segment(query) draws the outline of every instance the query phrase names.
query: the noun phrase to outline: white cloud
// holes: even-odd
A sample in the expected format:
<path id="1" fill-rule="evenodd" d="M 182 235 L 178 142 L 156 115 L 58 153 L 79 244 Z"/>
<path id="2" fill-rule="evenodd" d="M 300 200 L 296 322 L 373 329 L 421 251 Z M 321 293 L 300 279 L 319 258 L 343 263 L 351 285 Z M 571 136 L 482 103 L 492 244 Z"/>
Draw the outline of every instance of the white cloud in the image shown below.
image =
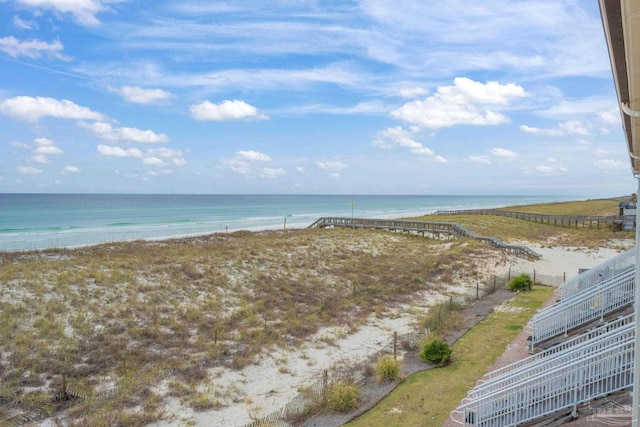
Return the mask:
<path id="1" fill-rule="evenodd" d="M 329 174 L 329 178 L 333 180 L 339 180 L 341 177 L 340 173 L 336 172 L 333 172 Z"/>
<path id="2" fill-rule="evenodd" d="M 158 171 L 156 170 L 151 170 L 147 172 L 148 175 L 153 176 L 171 175 L 173 172 L 173 170 L 169 169 L 165 169 L 163 170 Z"/>
<path id="3" fill-rule="evenodd" d="M 449 127 L 457 125 L 495 125 L 509 122 L 509 118 L 502 114 L 488 109 L 489 106 L 507 106 L 510 101 L 527 95 L 522 87 L 512 83 L 504 85 L 493 81 L 485 84 L 465 78 L 455 78 L 453 86 L 440 86 L 436 93 L 422 101 L 418 100 L 410 102 L 398 109 L 391 112 L 391 116 L 423 128 L 434 129 Z"/>
<path id="4" fill-rule="evenodd" d="M 236 155 L 240 158 L 249 161 L 258 161 L 267 162 L 272 160 L 271 157 L 265 154 L 256 151 L 250 150 L 248 151 L 240 151 L 236 152 Z"/>
<path id="5" fill-rule="evenodd" d="M 166 163 L 161 159 L 157 157 L 149 157 L 143 159 L 143 163 L 146 165 L 155 166 L 166 166 Z"/>
<path id="6" fill-rule="evenodd" d="M 153 104 L 168 100 L 173 95 L 172 94 L 161 89 L 146 89 L 136 86 L 123 86 L 115 91 L 128 101 L 141 104 Z"/>
<path id="7" fill-rule="evenodd" d="M 474 163 L 491 164 L 491 160 L 489 156 L 485 156 L 483 155 L 481 156 L 469 156 L 468 155 L 467 160 Z"/>
<path id="8" fill-rule="evenodd" d="M 47 97 L 39 97 L 19 96 L 17 97 L 5 99 L 0 102 L 0 113 L 16 119 L 31 122 L 37 122 L 40 118 L 48 116 L 63 119 L 81 119 L 102 120 L 106 117 L 100 113 L 95 112 L 85 107 L 80 106 L 68 100 L 59 100 Z"/>
<path id="9" fill-rule="evenodd" d="M 105 156 L 122 157 L 126 157 L 143 158 L 143 153 L 139 149 L 135 148 L 124 149 L 120 147 L 116 146 L 110 146 L 101 144 L 96 147 L 99 153 Z"/>
<path id="10" fill-rule="evenodd" d="M 20 4 L 39 9 L 49 9 L 61 13 L 68 13 L 73 15 L 78 23 L 87 26 L 94 26 L 100 23 L 96 16 L 96 14 L 106 9 L 99 0 L 17 0 Z"/>
<path id="11" fill-rule="evenodd" d="M 161 147 L 163 148 L 151 149 L 146 150 L 146 156 L 151 156 L 144 160 L 146 160 L 145 164 L 151 164 L 148 158 L 154 158 L 160 161 L 152 161 L 157 165 L 166 165 L 168 162 L 176 166 L 183 166 L 187 164 L 187 162 L 184 158 L 181 150 L 173 150 L 165 147 Z"/>
<path id="12" fill-rule="evenodd" d="M 325 170 L 329 170 L 338 171 L 343 170 L 348 167 L 348 165 L 342 162 L 335 161 L 333 162 L 316 162 L 316 166 L 321 169 Z"/>
<path id="13" fill-rule="evenodd" d="M 49 155 L 61 155 L 65 153 L 50 139 L 41 137 L 34 139 L 33 146 L 26 144 L 12 141 L 11 144 L 21 149 L 27 150 L 32 153 L 31 160 L 34 162 L 43 164 L 50 163 Z"/>
<path id="14" fill-rule="evenodd" d="M 551 129 L 546 129 L 524 125 L 519 126 L 521 130 L 527 133 L 538 134 L 553 136 L 580 135 L 586 136 L 590 134 L 588 129 L 580 120 L 572 120 L 570 121 L 566 121 L 558 124 L 557 128 Z"/>
<path id="15" fill-rule="evenodd" d="M 568 169 L 564 167 L 556 165 L 540 165 L 535 168 L 535 170 L 545 175 L 551 175 L 549 176 L 562 174 L 568 172 Z"/>
<path id="16" fill-rule="evenodd" d="M 263 120 L 269 117 L 260 113 L 257 108 L 243 101 L 237 100 L 226 100 L 218 104 L 214 104 L 209 101 L 205 101 L 199 104 L 190 106 L 191 115 L 194 119 L 202 121 L 229 121 L 249 119 L 254 119 Z"/>
<path id="17" fill-rule="evenodd" d="M 224 160 L 222 163 L 226 165 L 235 173 L 243 175 L 253 175 L 256 173 L 253 165 L 257 162 L 268 162 L 272 161 L 271 157 L 265 154 L 252 150 L 247 150 L 245 151 L 237 151 L 235 158 Z M 261 177 L 264 172 L 260 172 Z"/>
<path id="18" fill-rule="evenodd" d="M 78 167 L 74 166 L 68 166 L 70 165 L 66 166 L 60 171 L 61 176 L 62 175 L 64 175 L 75 174 L 80 173 L 81 171 Z"/>
<path id="19" fill-rule="evenodd" d="M 32 58 L 38 58 L 44 55 L 64 60 L 69 60 L 69 58 L 61 54 L 64 48 L 62 44 L 58 39 L 50 43 L 36 39 L 20 41 L 14 37 L 4 37 L 0 39 L 0 51 L 5 53 L 14 58 L 21 56 Z"/>
<path id="20" fill-rule="evenodd" d="M 421 143 L 414 140 L 414 134 L 398 126 L 398 127 L 389 128 L 376 134 L 375 138 L 372 142 L 372 145 L 384 149 L 389 149 L 397 147 L 402 147 L 409 148 L 412 153 L 421 156 L 436 157 L 434 152 L 430 149 L 426 147 Z"/>
<path id="21" fill-rule="evenodd" d="M 408 88 L 402 89 L 398 92 L 399 96 L 403 97 L 404 98 L 415 98 L 419 96 L 423 96 L 428 94 L 427 90 L 421 87 L 415 87 L 413 88 Z"/>
<path id="22" fill-rule="evenodd" d="M 501 148 L 495 148 L 489 151 L 493 156 L 497 157 L 510 159 L 514 159 L 518 157 L 518 154 L 510 150 Z"/>
<path id="23" fill-rule="evenodd" d="M 37 145 L 33 151 L 32 161 L 39 163 L 50 163 L 49 156 L 54 155 L 61 155 L 65 153 L 51 141 L 45 138 L 38 138 L 34 141 Z"/>
<path id="24" fill-rule="evenodd" d="M 127 127 L 115 128 L 108 123 L 102 122 L 86 123 L 81 121 L 80 126 L 85 128 L 91 131 L 99 137 L 106 140 L 113 141 L 128 141 L 142 143 L 162 143 L 170 141 L 166 134 L 158 134 L 150 130 L 142 130 L 135 128 Z"/>
<path id="25" fill-rule="evenodd" d="M 260 176 L 264 178 L 274 179 L 284 175 L 287 174 L 286 170 L 285 170 L 281 168 L 276 169 L 270 168 L 263 168 Z"/>
<path id="26" fill-rule="evenodd" d="M 18 28 L 23 29 L 30 30 L 35 29 L 38 27 L 37 23 L 36 23 L 32 21 L 26 21 L 20 18 L 19 16 L 15 15 L 13 18 L 13 25 Z"/>
<path id="27" fill-rule="evenodd" d="M 592 154 L 597 157 L 606 157 L 616 153 L 614 152 L 616 151 L 607 150 L 600 148 L 599 148 L 592 151 Z"/>
<path id="28" fill-rule="evenodd" d="M 42 173 L 43 171 L 40 169 L 34 167 L 20 166 L 17 169 L 19 174 L 22 175 L 37 175 Z"/>
<path id="29" fill-rule="evenodd" d="M 593 165 L 599 169 L 606 171 L 622 170 L 630 168 L 630 164 L 610 159 L 603 159 L 599 160 L 593 161 Z"/>
<path id="30" fill-rule="evenodd" d="M 48 155 L 60 155 L 64 153 L 61 149 L 56 146 L 54 142 L 46 138 L 35 138 L 34 142 L 36 146 L 33 151 L 35 154 Z"/>

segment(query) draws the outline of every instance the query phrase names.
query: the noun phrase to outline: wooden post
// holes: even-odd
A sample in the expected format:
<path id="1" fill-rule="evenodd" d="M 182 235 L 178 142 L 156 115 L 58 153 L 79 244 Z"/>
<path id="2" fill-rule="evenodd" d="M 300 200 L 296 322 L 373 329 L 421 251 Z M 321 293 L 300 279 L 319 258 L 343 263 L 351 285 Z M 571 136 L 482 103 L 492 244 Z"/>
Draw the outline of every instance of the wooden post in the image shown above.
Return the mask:
<path id="1" fill-rule="evenodd" d="M 394 360 L 397 360 L 397 344 L 398 336 L 397 331 L 394 331 L 394 337 L 393 350 L 393 354 Z"/>
<path id="2" fill-rule="evenodd" d="M 323 373 L 323 378 L 322 391 L 323 397 L 326 396 L 326 392 L 328 387 L 328 370 L 325 369 Z"/>
<path id="3" fill-rule="evenodd" d="M 66 372 L 63 371 L 62 376 L 62 390 L 61 399 L 65 401 L 69 400 L 69 395 L 68 397 L 67 389 Z"/>

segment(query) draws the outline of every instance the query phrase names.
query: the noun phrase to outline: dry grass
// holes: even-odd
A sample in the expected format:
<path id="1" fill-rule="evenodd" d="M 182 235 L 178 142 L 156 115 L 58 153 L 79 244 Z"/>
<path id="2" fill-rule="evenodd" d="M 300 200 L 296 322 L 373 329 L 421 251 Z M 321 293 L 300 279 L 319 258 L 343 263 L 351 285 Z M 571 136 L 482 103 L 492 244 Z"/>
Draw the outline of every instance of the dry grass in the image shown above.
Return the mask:
<path id="1" fill-rule="evenodd" d="M 557 202 L 553 203 L 530 205 L 509 206 L 501 209 L 508 211 L 546 214 L 551 215 L 576 215 L 599 216 L 614 216 L 619 214 L 618 202 L 628 199 L 624 198 L 612 198 L 610 199 L 596 199 L 581 201 Z"/>
<path id="2" fill-rule="evenodd" d="M 634 231 L 612 231 L 610 227 L 594 228 L 568 228 L 499 216 L 483 215 L 431 215 L 417 218 L 423 220 L 453 222 L 458 223 L 479 235 L 496 237 L 506 242 L 519 242 L 523 241 L 534 242 L 551 246 L 575 246 L 591 248 L 611 247 L 613 239 L 630 240 L 634 238 Z M 603 199 L 585 201 L 553 203 L 537 205 L 528 205 L 507 207 L 503 210 L 558 215 L 579 215 L 610 216 L 618 214 L 618 199 Z"/>
<path id="3" fill-rule="evenodd" d="M 410 300 L 418 293 L 452 282 L 466 274 L 469 259 L 490 259 L 494 264 L 502 261 L 504 254 L 472 241 L 439 242 L 419 237 L 351 229 L 221 234 L 189 239 L 109 244 L 80 249 L 0 254 L 0 336 L 5 337 L 0 347 L 0 419 L 7 420 L 22 413 L 40 412 L 42 417 L 60 420 L 67 416 L 71 425 L 142 425 L 162 418 L 163 399 L 170 396 L 198 411 L 234 403 L 227 389 L 218 396 L 211 389 L 210 367 L 238 369 L 253 363 L 272 346 L 295 347 L 320 328 L 330 326 L 358 327 L 372 313 L 383 315 L 388 309 Z M 67 386 L 85 396 L 45 405 L 62 386 L 63 373 Z M 169 378 L 166 391 L 160 391 L 164 378 Z"/>

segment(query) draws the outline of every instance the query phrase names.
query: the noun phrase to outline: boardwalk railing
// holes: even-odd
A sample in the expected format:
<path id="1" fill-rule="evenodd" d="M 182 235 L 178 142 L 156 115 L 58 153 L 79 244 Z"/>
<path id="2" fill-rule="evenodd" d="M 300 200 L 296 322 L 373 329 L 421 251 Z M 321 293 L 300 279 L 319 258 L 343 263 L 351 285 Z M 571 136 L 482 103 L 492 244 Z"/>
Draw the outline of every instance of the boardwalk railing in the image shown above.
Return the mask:
<path id="1" fill-rule="evenodd" d="M 617 328 L 607 329 L 585 341 L 572 341 L 573 345 L 552 353 L 545 352 L 541 357 L 537 354 L 520 361 L 519 366 L 507 368 L 483 381 L 479 381 L 474 389 L 469 392 L 469 397 L 473 399 L 490 393 L 520 382 L 526 379 L 543 373 L 558 366 L 587 357 L 594 352 L 629 340 L 633 340 L 635 328 L 635 323 L 628 323 Z M 633 321 L 633 316 L 628 316 Z"/>
<path id="2" fill-rule="evenodd" d="M 598 319 L 603 319 L 605 315 L 629 305 L 635 301 L 635 269 L 622 272 L 614 277 L 604 281 L 600 285 L 588 289 L 567 299 L 563 300 L 536 313 L 529 322 L 528 328 L 531 332 L 531 348 L 534 349 L 536 344 L 562 334 L 567 335 L 568 331 Z"/>
<path id="3" fill-rule="evenodd" d="M 572 296 L 586 289 L 596 286 L 609 279 L 617 275 L 635 267 L 635 248 L 632 249 L 606 261 L 601 264 L 586 271 L 561 284 L 556 291 L 563 300 Z"/>
<path id="4" fill-rule="evenodd" d="M 457 409 L 452 412 L 451 417 L 457 424 L 490 427 L 516 426 L 548 416 L 571 412 L 575 417 L 578 406 L 598 398 L 633 387 L 634 349 L 634 332 L 625 331 L 620 339 L 609 345 L 602 345 L 602 341 L 588 349 L 584 346 L 577 349 L 574 357 L 565 357 L 563 363 L 547 363 L 544 369 L 527 376 L 522 376 L 518 381 L 510 381 L 496 389 L 465 398 Z M 616 329 L 606 334 L 618 334 Z"/>
<path id="5" fill-rule="evenodd" d="M 434 235 L 444 234 L 456 237 L 467 237 L 472 238 L 501 249 L 509 253 L 519 257 L 531 260 L 540 258 L 542 255 L 525 246 L 507 244 L 496 238 L 490 237 L 479 236 L 456 223 L 448 222 L 402 220 L 370 219 L 360 218 L 333 217 L 321 217 L 308 227 L 313 228 L 341 227 L 350 228 L 368 228 L 413 233 L 424 236 L 427 233 Z"/>
<path id="6" fill-rule="evenodd" d="M 554 215 L 509 211 L 498 209 L 473 209 L 469 210 L 442 210 L 434 212 L 432 215 L 487 215 L 502 216 L 526 220 L 541 223 L 551 224 L 563 227 L 576 227 L 591 228 L 612 227 L 615 225 L 622 225 L 625 219 L 625 216 L 598 216 L 576 215 Z"/>
<path id="7" fill-rule="evenodd" d="M 478 380 L 477 384 L 480 385 L 497 377 L 501 377 L 527 367 L 534 363 L 544 360 L 554 355 L 569 351 L 579 345 L 589 340 L 596 339 L 603 336 L 608 332 L 619 328 L 623 329 L 633 325 L 635 320 L 634 314 L 631 313 L 600 325 L 581 334 L 568 339 L 560 343 L 549 348 L 533 354 L 528 357 L 496 369 L 486 374 L 483 379 Z"/>

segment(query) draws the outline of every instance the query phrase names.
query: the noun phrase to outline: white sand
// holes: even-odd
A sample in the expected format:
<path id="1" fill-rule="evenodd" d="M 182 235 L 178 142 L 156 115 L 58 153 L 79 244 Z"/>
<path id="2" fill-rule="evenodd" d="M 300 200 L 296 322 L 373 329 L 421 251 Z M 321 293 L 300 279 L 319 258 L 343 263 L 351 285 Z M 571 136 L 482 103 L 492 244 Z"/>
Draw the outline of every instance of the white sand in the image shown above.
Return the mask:
<path id="1" fill-rule="evenodd" d="M 415 330 L 417 318 L 424 314 L 430 305 L 443 298 L 443 294 L 425 293 L 410 307 L 402 307 L 389 317 L 382 319 L 372 317 L 365 326 L 352 333 L 346 328 L 327 329 L 319 332 L 300 349 L 292 350 L 275 350 L 264 355 L 259 364 L 249 366 L 240 371 L 219 368 L 211 371 L 211 387 L 205 391 L 226 406 L 219 409 L 196 412 L 172 398 L 165 407 L 168 420 L 153 425 L 159 427 L 190 425 L 195 426 L 242 426 L 283 407 L 296 395 L 301 387 L 307 386 L 320 379 L 324 370 L 337 366 L 350 366 L 366 360 L 392 342 L 394 331 L 401 335 Z M 594 267 L 621 252 L 606 248 L 595 250 L 572 248 L 551 248 L 523 242 L 543 256 L 542 260 L 528 261 L 509 256 L 506 263 L 495 268 L 494 274 L 502 274 L 509 270 L 520 272 L 534 272 L 545 275 L 573 277 L 578 274 L 578 269 Z"/>

